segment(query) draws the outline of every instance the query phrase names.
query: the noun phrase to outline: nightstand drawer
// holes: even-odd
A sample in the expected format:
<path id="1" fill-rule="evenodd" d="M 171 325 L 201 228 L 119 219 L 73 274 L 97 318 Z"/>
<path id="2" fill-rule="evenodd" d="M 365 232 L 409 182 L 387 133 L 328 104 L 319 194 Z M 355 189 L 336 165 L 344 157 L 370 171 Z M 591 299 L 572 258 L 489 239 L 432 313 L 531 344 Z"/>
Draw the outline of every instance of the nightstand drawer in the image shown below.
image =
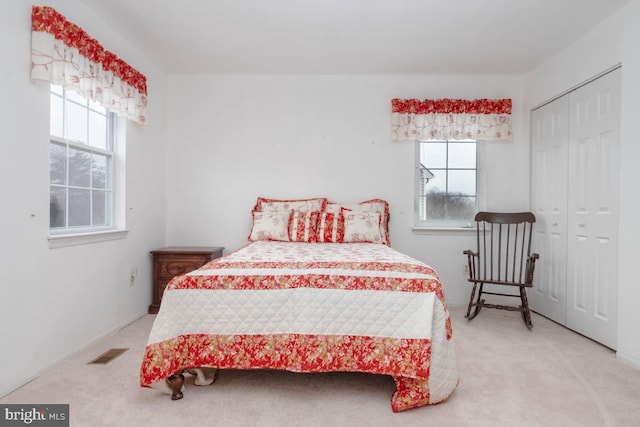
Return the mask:
<path id="1" fill-rule="evenodd" d="M 161 258 L 158 262 L 159 276 L 164 278 L 166 277 L 171 278 L 175 276 L 185 274 L 198 268 L 210 261 L 210 257 L 198 258 L 183 258 L 178 257 L 169 259 Z"/>

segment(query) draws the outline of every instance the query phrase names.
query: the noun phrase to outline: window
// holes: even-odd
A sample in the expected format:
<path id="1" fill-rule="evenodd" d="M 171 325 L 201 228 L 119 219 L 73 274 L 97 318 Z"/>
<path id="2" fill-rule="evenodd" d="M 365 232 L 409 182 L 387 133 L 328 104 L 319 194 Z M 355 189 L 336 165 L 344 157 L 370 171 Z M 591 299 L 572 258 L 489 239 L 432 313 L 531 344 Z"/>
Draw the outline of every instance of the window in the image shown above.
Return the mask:
<path id="1" fill-rule="evenodd" d="M 50 234 L 85 233 L 112 229 L 114 225 L 114 179 L 115 147 L 115 119 L 113 114 L 99 105 L 86 99 L 72 91 L 66 91 L 61 86 L 51 85 L 50 106 Z"/>
<path id="2" fill-rule="evenodd" d="M 415 227 L 467 227 L 472 222 L 477 209 L 477 144 L 475 140 L 431 140 L 416 142 L 416 185 L 415 208 Z"/>

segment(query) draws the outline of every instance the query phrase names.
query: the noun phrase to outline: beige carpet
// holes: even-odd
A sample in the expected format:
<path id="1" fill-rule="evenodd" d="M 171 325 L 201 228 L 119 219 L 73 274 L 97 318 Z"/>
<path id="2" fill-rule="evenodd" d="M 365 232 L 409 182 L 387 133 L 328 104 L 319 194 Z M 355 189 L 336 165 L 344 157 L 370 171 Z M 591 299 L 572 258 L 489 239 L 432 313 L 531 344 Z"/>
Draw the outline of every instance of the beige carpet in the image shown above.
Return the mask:
<path id="1" fill-rule="evenodd" d="M 139 368 L 146 341 L 154 316 L 149 315 L 69 360 L 43 373 L 40 377 L 1 399 L 0 403 L 70 403 L 70 426 L 420 426 L 640 426 L 640 371 L 618 361 L 612 351 L 534 314 L 534 330 L 528 331 L 517 313 L 485 309 L 471 322 L 464 320 L 464 307 L 451 307 L 461 383 L 448 401 L 436 406 L 429 406 L 396 414 L 390 411 L 390 397 L 395 385 L 390 377 L 351 373 L 305 374 L 271 371 L 221 371 L 213 386 L 194 387 L 189 376 L 184 399 L 175 402 L 154 390 L 139 388 Z M 106 365 L 86 364 L 114 346 L 130 349 Z"/>

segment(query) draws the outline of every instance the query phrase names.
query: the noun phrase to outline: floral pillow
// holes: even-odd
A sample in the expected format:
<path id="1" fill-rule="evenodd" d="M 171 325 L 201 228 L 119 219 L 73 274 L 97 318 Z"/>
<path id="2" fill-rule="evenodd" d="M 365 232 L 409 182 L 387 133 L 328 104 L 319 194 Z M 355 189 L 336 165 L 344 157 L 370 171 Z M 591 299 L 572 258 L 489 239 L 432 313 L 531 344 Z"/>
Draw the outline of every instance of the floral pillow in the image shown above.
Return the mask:
<path id="1" fill-rule="evenodd" d="M 345 227 L 344 215 L 340 212 L 336 213 L 326 212 L 321 212 L 318 219 L 317 226 L 317 242 L 334 243 L 343 243 L 344 239 Z"/>
<path id="2" fill-rule="evenodd" d="M 317 230 L 318 219 L 321 213 L 317 211 L 311 212 L 291 211 L 289 219 L 288 228 L 289 240 L 295 242 L 317 242 Z"/>
<path id="3" fill-rule="evenodd" d="M 339 212 L 344 208 L 353 211 L 376 212 L 380 213 L 380 233 L 382 240 L 380 243 L 390 246 L 389 232 L 388 228 L 389 212 L 388 202 L 381 199 L 373 199 L 357 203 L 347 204 L 327 203 L 325 211 L 330 212 Z"/>
<path id="4" fill-rule="evenodd" d="M 271 199 L 262 197 L 258 197 L 255 210 L 260 211 L 267 211 L 288 212 L 292 210 L 306 212 L 318 211 L 319 212 L 324 210 L 327 202 L 327 198 L 296 199 L 287 200 L 279 199 Z"/>
<path id="5" fill-rule="evenodd" d="M 377 212 L 354 211 L 343 209 L 344 221 L 344 242 L 358 242 L 383 243 L 383 239 L 380 226 L 381 214 Z"/>
<path id="6" fill-rule="evenodd" d="M 251 241 L 266 240 L 289 241 L 289 236 L 288 227 L 290 215 L 290 211 L 282 212 L 264 212 L 252 211 L 253 225 L 248 239 Z"/>

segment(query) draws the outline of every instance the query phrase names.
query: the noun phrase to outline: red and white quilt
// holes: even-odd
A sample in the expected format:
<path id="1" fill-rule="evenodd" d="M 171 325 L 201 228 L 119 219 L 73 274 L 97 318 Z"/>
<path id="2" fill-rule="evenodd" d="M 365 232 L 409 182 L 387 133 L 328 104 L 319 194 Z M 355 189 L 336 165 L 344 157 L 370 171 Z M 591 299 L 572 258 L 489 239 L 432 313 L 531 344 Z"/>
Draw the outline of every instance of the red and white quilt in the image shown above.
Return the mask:
<path id="1" fill-rule="evenodd" d="M 184 369 L 207 367 L 219 369 L 278 369 L 299 372 L 347 371 L 391 375 L 397 385 L 391 401 L 393 412 L 443 402 L 458 385 L 458 378 L 450 319 L 438 274 L 430 267 L 385 245 L 366 243 L 310 243 L 257 241 L 188 274 L 174 278 L 168 285 L 150 334 L 140 373 L 141 386 L 163 388 L 164 379 Z"/>

